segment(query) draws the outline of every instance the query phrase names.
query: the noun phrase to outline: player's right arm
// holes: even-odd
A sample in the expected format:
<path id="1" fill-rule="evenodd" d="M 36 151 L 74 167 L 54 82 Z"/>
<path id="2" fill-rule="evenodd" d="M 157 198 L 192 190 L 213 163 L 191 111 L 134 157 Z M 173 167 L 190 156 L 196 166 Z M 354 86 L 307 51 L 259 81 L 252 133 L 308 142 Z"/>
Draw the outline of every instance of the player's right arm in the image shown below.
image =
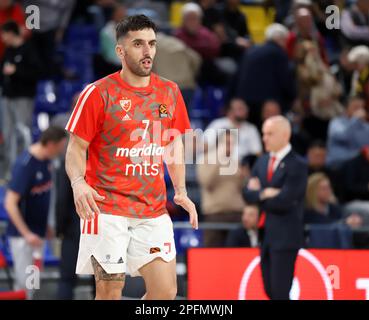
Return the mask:
<path id="1" fill-rule="evenodd" d="M 81 92 L 67 125 L 66 129 L 70 134 L 70 138 L 67 149 L 66 158 L 66 170 L 72 185 L 76 210 L 79 215 L 82 219 L 92 219 L 94 215 L 100 213 L 96 201 L 101 201 L 105 198 L 101 196 L 85 181 L 87 154 L 87 150 L 91 142 L 101 127 L 104 119 L 104 102 L 98 89 L 94 84 L 90 84 Z"/>
<path id="2" fill-rule="evenodd" d="M 70 179 L 73 190 L 74 200 L 77 212 L 81 219 L 90 219 L 94 218 L 94 214 L 99 214 L 100 211 L 95 201 L 100 201 L 104 200 L 104 197 L 99 195 L 85 180 L 87 150 L 90 143 L 71 133 L 66 154 L 66 171 Z"/>

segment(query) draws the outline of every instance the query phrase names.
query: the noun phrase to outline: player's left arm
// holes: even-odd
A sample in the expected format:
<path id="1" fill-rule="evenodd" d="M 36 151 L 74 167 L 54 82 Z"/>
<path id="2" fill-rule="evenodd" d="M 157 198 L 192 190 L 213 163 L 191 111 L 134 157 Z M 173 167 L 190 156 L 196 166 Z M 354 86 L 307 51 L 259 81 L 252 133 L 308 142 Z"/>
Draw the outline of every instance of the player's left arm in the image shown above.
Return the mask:
<path id="1" fill-rule="evenodd" d="M 195 204 L 191 201 L 187 195 L 185 179 L 185 169 L 184 152 L 184 148 L 181 135 L 179 135 L 173 142 L 166 146 L 164 158 L 175 192 L 174 201 L 177 205 L 179 205 L 189 213 L 190 218 L 190 222 L 193 228 L 198 229 L 198 216 Z"/>

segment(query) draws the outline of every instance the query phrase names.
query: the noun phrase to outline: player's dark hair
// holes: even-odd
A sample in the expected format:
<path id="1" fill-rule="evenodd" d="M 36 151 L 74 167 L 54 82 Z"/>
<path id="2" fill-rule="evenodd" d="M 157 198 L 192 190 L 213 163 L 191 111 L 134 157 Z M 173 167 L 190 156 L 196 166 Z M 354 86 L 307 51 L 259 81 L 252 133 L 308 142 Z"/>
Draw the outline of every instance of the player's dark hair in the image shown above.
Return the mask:
<path id="1" fill-rule="evenodd" d="M 49 128 L 42 132 L 39 142 L 44 146 L 48 144 L 50 142 L 57 143 L 61 141 L 65 138 L 67 137 L 67 135 L 64 129 L 59 127 L 53 126 L 49 127 Z"/>
<path id="2" fill-rule="evenodd" d="M 10 20 L 6 22 L 1 26 L 1 30 L 4 32 L 10 32 L 16 35 L 20 35 L 20 29 L 17 23 L 13 20 Z"/>
<path id="3" fill-rule="evenodd" d="M 123 37 L 130 31 L 137 31 L 147 29 L 152 29 L 156 34 L 157 30 L 157 27 L 153 21 L 151 20 L 146 16 L 141 14 L 142 15 L 136 15 L 130 16 L 124 19 L 117 24 L 116 29 L 116 39 L 117 41 Z"/>

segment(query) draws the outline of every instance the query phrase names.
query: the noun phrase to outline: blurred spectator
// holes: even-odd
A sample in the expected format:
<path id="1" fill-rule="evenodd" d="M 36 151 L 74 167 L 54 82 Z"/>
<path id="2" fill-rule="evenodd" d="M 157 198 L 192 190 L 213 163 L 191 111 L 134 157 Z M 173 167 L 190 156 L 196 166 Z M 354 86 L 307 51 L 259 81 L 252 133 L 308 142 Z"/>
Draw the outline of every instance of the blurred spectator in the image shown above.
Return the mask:
<path id="1" fill-rule="evenodd" d="M 313 10 L 313 4 L 312 0 L 293 0 L 292 5 L 291 7 L 290 5 L 290 10 L 287 16 L 283 22 L 283 23 L 288 29 L 292 29 L 295 24 L 296 14 L 296 13 L 299 9 L 304 8 L 310 11 L 311 13 Z M 285 0 L 280 0 L 283 1 Z"/>
<path id="2" fill-rule="evenodd" d="M 203 61 L 200 73 L 200 82 L 220 84 L 224 83 L 224 74 L 215 63 L 216 58 L 219 57 L 220 51 L 220 42 L 215 34 L 205 27 L 201 25 L 202 15 L 202 11 L 200 6 L 194 3 L 186 3 L 182 9 L 182 26 L 174 32 L 175 36 L 184 42 L 188 46 L 200 54 L 203 60 Z"/>
<path id="3" fill-rule="evenodd" d="M 201 26 L 202 12 L 201 7 L 194 3 L 188 3 L 183 6 L 182 11 L 182 26 L 175 31 L 175 36 L 179 38 L 189 46 L 200 54 L 204 60 L 209 60 L 216 58 L 219 54 L 220 44 L 215 34 L 205 27 Z"/>
<path id="4" fill-rule="evenodd" d="M 246 205 L 243 210 L 242 219 L 242 226 L 234 230 L 229 231 L 226 241 L 225 246 L 228 247 L 258 247 L 258 228 L 259 208 L 254 205 Z"/>
<path id="5" fill-rule="evenodd" d="M 339 59 L 338 63 L 335 64 L 331 66 L 331 69 L 332 73 L 335 77 L 340 85 L 342 89 L 342 97 L 346 97 L 350 94 L 351 90 L 352 80 L 354 69 L 354 65 L 353 63 L 349 61 L 348 56 L 349 52 L 349 48 L 343 48 L 340 52 Z M 341 101 L 343 100 L 341 97 Z"/>
<path id="6" fill-rule="evenodd" d="M 339 222 L 343 219 L 343 208 L 337 203 L 328 177 L 323 173 L 315 173 L 309 177 L 306 192 L 306 209 L 304 215 L 304 223 L 313 224 L 325 224 Z M 352 227 L 357 227 L 362 225 L 362 219 L 360 215 L 353 213 L 344 220 L 346 224 L 350 225 Z"/>
<path id="7" fill-rule="evenodd" d="M 342 90 L 339 84 L 328 68 L 321 59 L 316 48 L 313 43 L 309 41 L 305 41 L 300 48 L 305 52 L 301 55 L 301 59 L 298 65 L 299 102 L 296 106 L 297 110 L 299 107 L 301 112 L 306 115 L 304 121 L 304 128 L 309 132 L 312 139 L 317 139 L 326 140 L 329 121 L 333 118 L 343 113 L 343 107 L 339 100 Z"/>
<path id="8" fill-rule="evenodd" d="M 211 30 L 213 26 L 222 22 L 221 12 L 217 6 L 217 1 L 215 0 L 199 0 L 198 2 L 203 12 L 202 20 L 202 24 L 206 27 Z"/>
<path id="9" fill-rule="evenodd" d="M 243 208 L 245 204 L 242 198 L 242 190 L 244 179 L 240 169 L 236 174 L 221 174 L 221 168 L 227 167 L 238 168 L 238 160 L 234 154 L 236 146 L 235 138 L 228 129 L 223 135 L 219 136 L 217 145 L 210 148 L 204 155 L 203 161 L 199 161 L 197 168 L 197 175 L 201 191 L 202 199 L 201 206 L 205 222 L 223 223 L 230 222 L 239 222 L 241 218 Z M 223 247 L 228 232 L 221 230 L 205 230 L 204 235 L 204 245 L 208 247 Z"/>
<path id="10" fill-rule="evenodd" d="M 54 76 L 58 72 L 55 61 L 55 49 L 57 44 L 61 42 L 64 36 L 64 33 L 69 23 L 69 20 L 76 0 L 66 0 L 62 1 L 48 0 L 24 0 L 23 2 L 25 7 L 29 5 L 36 5 L 40 11 L 40 28 L 32 30 L 32 40 L 43 65 L 43 76 L 46 77 Z"/>
<path id="11" fill-rule="evenodd" d="M 366 145 L 357 156 L 352 159 L 347 161 L 344 166 L 344 185 L 346 196 L 346 200 L 349 201 L 359 200 L 367 202 L 367 213 L 369 216 L 369 145 Z"/>
<path id="12" fill-rule="evenodd" d="M 258 125 L 259 131 L 261 132 L 262 125 L 264 122 L 266 120 L 271 117 L 279 115 L 283 114 L 282 113 L 280 105 L 277 101 L 273 100 L 270 99 L 265 101 L 262 106 L 261 113 L 260 121 Z"/>
<path id="13" fill-rule="evenodd" d="M 362 45 L 352 48 L 348 54 L 348 59 L 353 65 L 355 70 L 353 74 L 352 81 L 352 86 L 351 95 L 359 95 L 365 99 L 366 107 L 369 112 L 369 47 Z"/>
<path id="14" fill-rule="evenodd" d="M 190 108 L 193 94 L 197 84 L 196 80 L 201 64 L 201 56 L 195 51 L 187 46 L 180 40 L 175 37 L 159 32 L 157 35 L 157 49 L 153 69 L 153 71 L 157 73 L 161 76 L 177 83 L 180 88 L 187 107 Z"/>
<path id="15" fill-rule="evenodd" d="M 311 174 L 320 172 L 328 175 L 329 174 L 329 170 L 326 166 L 326 159 L 327 153 L 326 146 L 324 142 L 320 140 L 316 140 L 311 143 L 309 147 L 307 152 L 308 168 L 308 174 L 311 175 Z"/>
<path id="16" fill-rule="evenodd" d="M 341 18 L 341 29 L 343 38 L 347 45 L 353 46 L 363 44 L 369 45 L 369 2 L 366 0 L 356 0 L 351 6 L 343 10 Z"/>
<path id="17" fill-rule="evenodd" d="M 279 24 L 271 24 L 266 31 L 266 42 L 262 45 L 250 48 L 244 55 L 240 70 L 239 79 L 236 92 L 236 95 L 244 99 L 250 108 L 250 121 L 255 124 L 259 124 L 261 108 L 266 100 L 272 99 L 278 102 L 284 112 L 288 111 L 296 94 L 295 85 L 287 54 L 285 50 L 288 31 L 285 27 Z"/>
<path id="18" fill-rule="evenodd" d="M 3 132 L 6 150 L 5 169 L 8 175 L 10 168 L 14 161 L 16 156 L 30 143 L 31 133 L 31 125 L 34 106 L 34 99 L 36 92 L 36 87 L 40 70 L 40 62 L 36 52 L 30 42 L 24 39 L 16 22 L 11 21 L 4 24 L 1 29 L 1 36 L 2 40 L 7 46 L 2 64 L 3 90 L 2 110 L 3 112 Z M 23 142 L 23 146 L 18 143 L 20 138 Z"/>
<path id="19" fill-rule="evenodd" d="M 238 129 L 238 155 L 240 159 L 248 155 L 259 155 L 262 151 L 262 147 L 260 135 L 255 125 L 254 125 L 247 121 L 249 111 L 248 107 L 242 99 L 234 98 L 227 104 L 226 116 L 212 121 L 206 129 L 205 133 L 206 143 L 208 144 L 208 148 L 214 148 L 217 141 L 217 137 L 220 129 Z"/>
<path id="20" fill-rule="evenodd" d="M 313 43 L 317 50 L 323 62 L 327 64 L 328 63 L 328 59 L 325 47 L 324 39 L 316 28 L 311 11 L 306 8 L 300 8 L 295 11 L 295 21 L 287 41 L 287 46 L 288 54 L 290 58 L 297 61 L 300 59 L 299 52 L 301 50 L 300 47 L 306 40 Z"/>
<path id="21" fill-rule="evenodd" d="M 7 233 L 9 237 L 10 248 L 14 263 L 15 285 L 15 290 L 28 289 L 28 297 L 32 298 L 33 291 L 26 287 L 27 280 L 29 273 L 28 267 L 35 264 L 40 269 L 42 263 L 43 247 L 45 238 L 47 235 L 47 227 L 50 199 L 50 191 L 52 187 L 51 174 L 51 165 L 50 161 L 62 153 L 66 146 L 66 134 L 64 130 L 60 128 L 50 127 L 43 132 L 39 141 L 32 145 L 17 158 L 12 171 L 12 178 L 9 184 L 5 197 L 5 207 L 9 216 L 10 220 Z"/>
<path id="22" fill-rule="evenodd" d="M 274 2 L 275 9 L 276 11 L 275 22 L 279 23 L 283 23 L 287 16 L 288 16 L 293 0 L 272 0 L 270 2 Z M 269 5 L 269 1 L 266 1 L 268 4 Z"/>
<path id="23" fill-rule="evenodd" d="M 17 2 L 13 0 L 2 0 L 0 3 L 0 27 L 5 23 L 11 20 L 16 22 L 20 29 L 20 33 L 25 36 L 29 34 L 25 26 L 25 14 L 23 9 L 21 5 Z M 4 42 L 0 39 L 0 62 L 3 58 L 5 47 Z"/>
<path id="24" fill-rule="evenodd" d="M 100 32 L 100 40 L 101 54 L 104 61 L 107 65 L 110 65 L 110 70 L 104 74 L 109 74 L 113 72 L 118 70 L 121 66 L 121 62 L 117 55 L 115 51 L 116 41 L 115 35 L 116 31 L 115 31 L 117 23 L 124 19 L 126 15 L 126 10 L 124 6 L 119 4 L 115 4 L 110 20 L 106 24 Z"/>
<path id="25" fill-rule="evenodd" d="M 367 116 L 365 109 L 365 104 L 364 100 L 358 97 L 351 97 L 348 101 L 345 114 L 335 118 L 329 123 L 327 145 L 328 152 L 327 157 L 327 165 L 332 168 L 336 168 L 343 164 L 346 161 L 356 156 L 362 147 L 369 144 L 369 124 L 366 120 Z"/>
<path id="26" fill-rule="evenodd" d="M 239 10 L 240 0 L 225 0 L 224 8 L 221 12 L 222 16 L 222 20 L 223 20 L 227 28 L 229 28 L 236 32 L 239 37 L 245 37 L 249 38 L 249 30 L 248 28 L 247 17 Z"/>

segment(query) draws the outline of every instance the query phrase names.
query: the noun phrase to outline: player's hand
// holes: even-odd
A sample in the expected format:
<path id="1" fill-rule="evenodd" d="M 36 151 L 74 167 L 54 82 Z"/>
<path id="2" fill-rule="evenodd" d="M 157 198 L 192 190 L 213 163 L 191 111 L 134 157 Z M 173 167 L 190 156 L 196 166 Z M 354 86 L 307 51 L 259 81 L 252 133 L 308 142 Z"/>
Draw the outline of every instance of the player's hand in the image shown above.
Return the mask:
<path id="1" fill-rule="evenodd" d="M 261 185 L 260 180 L 256 177 L 252 177 L 249 181 L 247 187 L 248 189 L 253 191 L 257 191 L 261 189 Z"/>
<path id="2" fill-rule="evenodd" d="M 41 247 L 43 245 L 43 241 L 41 237 L 40 238 L 37 234 L 30 232 L 25 235 L 25 239 L 29 245 L 31 245 L 33 247 Z"/>
<path id="3" fill-rule="evenodd" d="M 266 188 L 262 191 L 261 198 L 263 199 L 272 198 L 276 196 L 280 193 L 280 189 L 274 188 Z"/>
<path id="4" fill-rule="evenodd" d="M 76 210 L 81 219 L 90 220 L 94 218 L 96 214 L 100 214 L 100 211 L 95 201 L 102 201 L 106 198 L 98 194 L 96 190 L 95 190 L 83 180 L 73 186 L 73 191 L 74 199 Z"/>
<path id="5" fill-rule="evenodd" d="M 198 229 L 198 216 L 195 204 L 189 199 L 186 193 L 176 193 L 174 197 L 174 203 L 180 206 L 189 213 L 190 219 L 190 223 L 194 229 Z"/>

